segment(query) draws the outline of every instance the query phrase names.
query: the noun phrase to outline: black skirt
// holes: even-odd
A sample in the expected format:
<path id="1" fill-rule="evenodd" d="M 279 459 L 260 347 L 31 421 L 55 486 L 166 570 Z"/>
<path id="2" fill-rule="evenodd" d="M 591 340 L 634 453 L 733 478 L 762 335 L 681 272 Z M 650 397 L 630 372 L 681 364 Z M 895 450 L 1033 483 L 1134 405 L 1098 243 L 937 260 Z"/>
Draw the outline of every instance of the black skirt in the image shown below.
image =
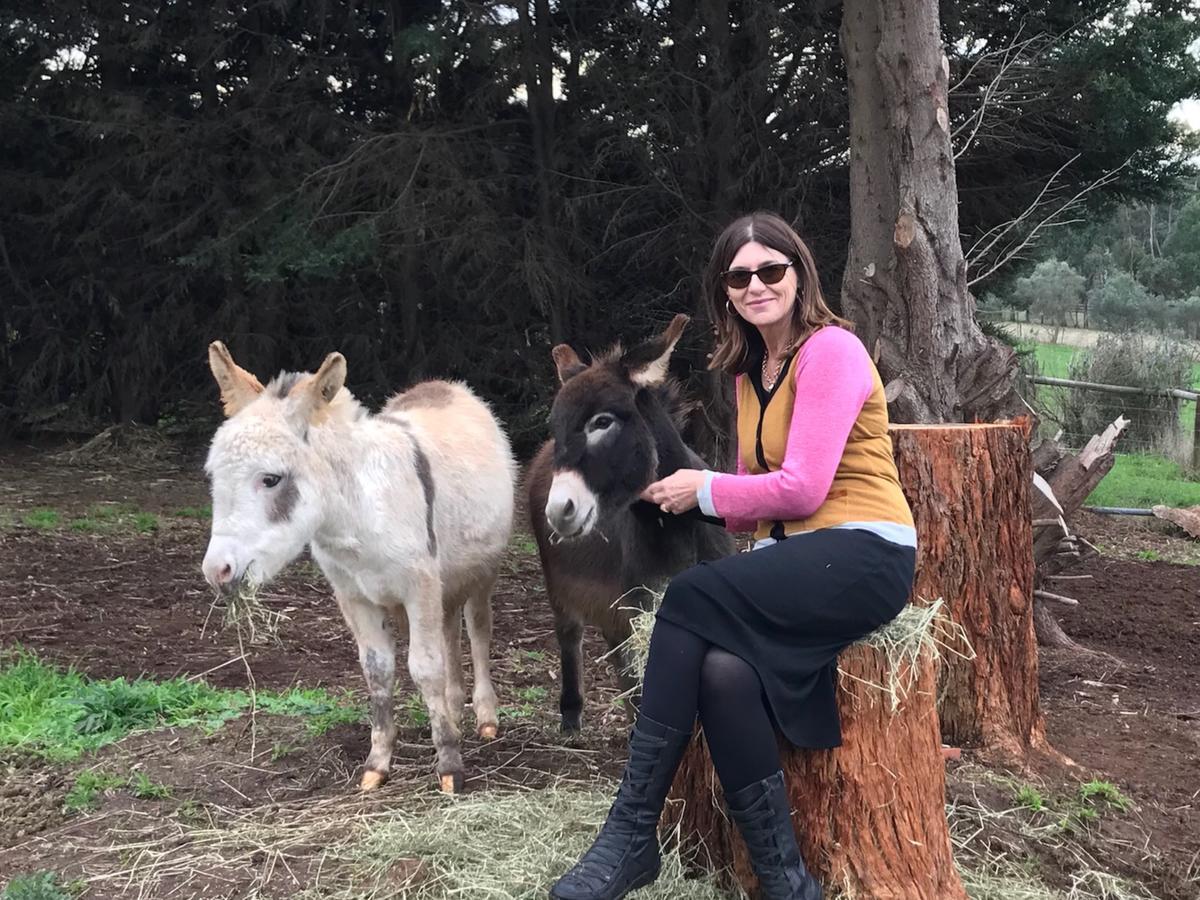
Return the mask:
<path id="1" fill-rule="evenodd" d="M 767 705 L 779 730 L 797 747 L 828 748 L 841 744 L 841 729 L 835 694 L 838 652 L 896 617 L 909 599 L 915 565 L 915 551 L 865 530 L 831 528 L 795 535 L 769 547 L 697 565 L 672 578 L 657 615 L 746 660 L 755 668 L 764 686 Z"/>

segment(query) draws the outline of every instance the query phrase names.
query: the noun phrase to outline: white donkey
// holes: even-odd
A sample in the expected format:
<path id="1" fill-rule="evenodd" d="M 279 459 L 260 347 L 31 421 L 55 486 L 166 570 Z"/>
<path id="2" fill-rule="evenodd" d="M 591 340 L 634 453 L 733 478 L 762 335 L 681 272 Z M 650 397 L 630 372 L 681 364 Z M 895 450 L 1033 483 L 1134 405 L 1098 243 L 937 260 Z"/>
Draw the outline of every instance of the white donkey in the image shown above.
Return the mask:
<path id="1" fill-rule="evenodd" d="M 344 387 L 347 363 L 340 353 L 330 353 L 316 374 L 282 373 L 266 387 L 236 364 L 221 341 L 209 347 L 209 363 L 220 389 L 227 419 L 215 433 L 206 463 L 213 497 L 212 534 L 202 567 L 207 581 L 222 592 L 234 591 L 243 579 L 266 583 L 308 545 L 330 583 L 355 640 L 370 695 L 371 747 L 360 786 L 369 791 L 387 779 L 394 743 L 393 696 L 395 652 L 390 622 L 409 623 L 408 667 L 429 711 L 441 788 L 452 793 L 462 787 L 460 724 L 465 694 L 461 658 L 461 625 L 465 609 L 474 675 L 473 708 L 479 735 L 489 739 L 497 734 L 497 705 L 489 670 L 491 627 L 490 597 L 512 528 L 515 468 L 508 439 L 486 405 L 461 383 L 423 382 L 392 398 L 378 415 L 371 415 Z"/>

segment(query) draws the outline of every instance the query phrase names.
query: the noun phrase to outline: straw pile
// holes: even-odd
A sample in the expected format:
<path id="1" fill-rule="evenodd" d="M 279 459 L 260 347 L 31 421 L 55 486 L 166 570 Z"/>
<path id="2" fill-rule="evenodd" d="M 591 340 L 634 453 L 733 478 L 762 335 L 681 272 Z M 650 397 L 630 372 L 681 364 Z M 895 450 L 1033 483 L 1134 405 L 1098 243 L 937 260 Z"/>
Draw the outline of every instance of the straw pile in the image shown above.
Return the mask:
<path id="1" fill-rule="evenodd" d="M 923 605 L 908 604 L 895 619 L 863 638 L 859 643 L 875 648 L 886 656 L 888 677 L 883 684 L 868 683 L 884 695 L 893 711 L 899 708 L 919 671 L 916 663 L 922 654 L 928 652 L 935 660 L 946 653 L 968 657 L 973 655 L 961 626 L 951 621 L 944 611 L 944 601 L 939 598 Z M 663 595 L 645 588 L 638 588 L 651 596 L 653 601 L 649 610 L 635 609 L 631 622 L 632 633 L 629 638 L 613 652 L 622 654 L 627 663 L 627 672 L 640 682 L 644 670 L 657 608 Z"/>

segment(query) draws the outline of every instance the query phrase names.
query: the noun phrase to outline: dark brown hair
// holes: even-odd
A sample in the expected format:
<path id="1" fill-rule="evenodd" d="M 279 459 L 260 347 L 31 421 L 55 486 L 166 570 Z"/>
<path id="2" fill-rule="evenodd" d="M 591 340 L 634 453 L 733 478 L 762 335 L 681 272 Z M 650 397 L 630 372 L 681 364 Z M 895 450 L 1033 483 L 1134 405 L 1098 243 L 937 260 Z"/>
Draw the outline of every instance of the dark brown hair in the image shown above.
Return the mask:
<path id="1" fill-rule="evenodd" d="M 747 243 L 756 242 L 779 252 L 793 262 L 797 276 L 797 297 L 792 313 L 792 339 L 786 352 L 791 352 L 817 329 L 829 323 L 852 329 L 851 323 L 835 315 L 824 300 L 814 259 L 806 244 L 789 224 L 776 214 L 760 211 L 739 218 L 724 229 L 716 241 L 703 278 L 703 291 L 710 318 L 716 329 L 715 347 L 709 362 L 709 369 L 719 369 L 732 374 L 743 373 L 764 350 L 760 332 L 727 307 L 728 298 L 721 278 L 740 249 Z"/>

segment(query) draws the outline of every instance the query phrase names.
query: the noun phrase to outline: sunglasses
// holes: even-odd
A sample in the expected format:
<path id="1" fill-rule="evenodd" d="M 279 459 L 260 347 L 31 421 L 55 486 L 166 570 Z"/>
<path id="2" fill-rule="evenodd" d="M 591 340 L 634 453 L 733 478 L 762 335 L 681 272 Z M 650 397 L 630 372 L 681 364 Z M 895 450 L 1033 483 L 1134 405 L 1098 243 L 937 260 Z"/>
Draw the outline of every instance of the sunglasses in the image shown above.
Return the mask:
<path id="1" fill-rule="evenodd" d="M 732 269 L 721 273 L 721 279 L 726 288 L 736 290 L 748 288 L 753 276 L 757 275 L 764 285 L 772 285 L 781 281 L 793 263 L 789 261 L 782 263 L 770 263 L 753 270 L 743 269 Z"/>

